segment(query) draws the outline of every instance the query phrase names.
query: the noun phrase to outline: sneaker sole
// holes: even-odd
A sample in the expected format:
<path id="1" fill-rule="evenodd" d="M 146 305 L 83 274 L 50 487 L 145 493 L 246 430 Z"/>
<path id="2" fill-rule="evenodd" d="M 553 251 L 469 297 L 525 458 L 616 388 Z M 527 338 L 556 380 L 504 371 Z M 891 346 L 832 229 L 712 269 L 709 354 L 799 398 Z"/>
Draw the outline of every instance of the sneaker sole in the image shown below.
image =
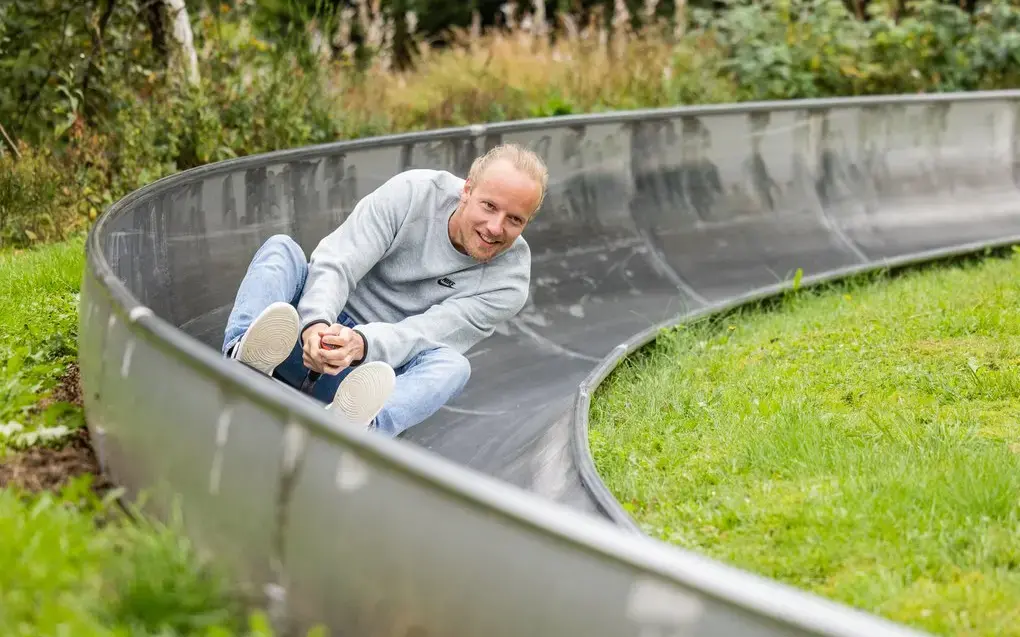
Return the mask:
<path id="1" fill-rule="evenodd" d="M 292 352 L 298 336 L 300 320 L 296 310 L 288 303 L 277 302 L 266 308 L 253 322 L 235 348 L 239 353 L 236 359 L 268 375 L 272 373 Z"/>
<path id="2" fill-rule="evenodd" d="M 336 412 L 345 423 L 357 426 L 368 426 L 385 405 L 395 386 L 395 372 L 388 364 L 378 361 L 372 361 L 353 368 L 338 388 L 333 402 L 326 408 Z"/>

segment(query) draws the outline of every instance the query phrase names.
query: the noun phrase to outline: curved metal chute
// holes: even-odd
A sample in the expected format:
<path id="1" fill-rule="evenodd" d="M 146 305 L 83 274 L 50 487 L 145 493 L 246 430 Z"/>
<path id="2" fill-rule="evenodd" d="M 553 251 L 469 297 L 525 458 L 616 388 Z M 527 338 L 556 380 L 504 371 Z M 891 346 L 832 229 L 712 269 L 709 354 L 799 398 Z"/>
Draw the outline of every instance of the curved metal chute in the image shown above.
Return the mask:
<path id="1" fill-rule="evenodd" d="M 131 194 L 108 209 L 91 230 L 81 301 L 80 360 L 89 426 L 103 466 L 133 496 L 145 491 L 156 515 L 179 505 L 188 533 L 269 605 L 278 623 L 299 630 L 321 621 L 343 635 L 560 635 L 908 635 L 907 628 L 649 539 L 638 532 L 599 480 L 585 446 L 590 392 L 628 352 L 653 338 L 658 327 L 783 289 L 799 268 L 807 281 L 1015 241 L 1020 235 L 1020 197 L 1016 182 L 1018 92 L 709 106 L 554 118 L 352 141 L 235 159 L 175 174 Z M 399 171 L 414 167 L 444 168 L 463 175 L 474 157 L 500 141 L 519 141 L 542 153 L 551 168 L 550 191 L 542 211 L 525 232 L 533 253 L 533 286 L 526 310 L 469 353 L 473 376 L 463 395 L 399 440 L 335 429 L 317 402 L 218 355 L 223 326 L 244 270 L 258 246 L 272 234 L 290 233 L 309 254 L 320 238 L 341 223 L 359 199 Z"/>

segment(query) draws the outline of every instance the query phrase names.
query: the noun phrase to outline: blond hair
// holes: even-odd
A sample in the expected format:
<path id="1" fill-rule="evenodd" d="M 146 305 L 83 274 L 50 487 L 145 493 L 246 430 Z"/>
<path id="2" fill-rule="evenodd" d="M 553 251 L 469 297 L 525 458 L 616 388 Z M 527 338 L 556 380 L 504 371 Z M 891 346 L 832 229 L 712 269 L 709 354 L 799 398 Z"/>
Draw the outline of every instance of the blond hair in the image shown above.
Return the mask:
<path id="1" fill-rule="evenodd" d="M 543 160 L 534 152 L 515 143 L 505 143 L 496 146 L 474 160 L 467 179 L 473 184 L 477 184 L 484 173 L 493 162 L 500 160 L 508 161 L 513 167 L 529 176 L 540 185 L 540 195 L 534 210 L 539 210 L 545 197 L 548 183 L 548 170 Z"/>

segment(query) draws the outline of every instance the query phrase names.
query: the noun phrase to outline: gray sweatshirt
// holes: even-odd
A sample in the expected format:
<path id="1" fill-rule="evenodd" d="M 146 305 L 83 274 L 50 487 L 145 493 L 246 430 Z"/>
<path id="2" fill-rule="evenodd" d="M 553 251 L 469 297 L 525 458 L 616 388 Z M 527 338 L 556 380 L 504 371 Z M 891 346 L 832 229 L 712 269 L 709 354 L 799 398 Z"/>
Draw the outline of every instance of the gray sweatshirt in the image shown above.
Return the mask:
<path id="1" fill-rule="evenodd" d="M 485 265 L 458 251 L 449 239 L 448 220 L 457 207 L 464 180 L 444 171 L 413 169 L 397 175 L 363 198 L 340 226 L 322 239 L 311 255 L 307 280 L 298 307 L 303 329 L 316 322 L 334 323 L 343 309 L 359 324 L 356 329 L 364 336 L 367 345 L 364 361 L 384 361 L 396 369 L 427 348 L 446 345 L 461 353 L 493 333 L 495 326 L 519 313 L 526 301 L 530 282 L 530 248 L 521 236 L 508 249 Z"/>

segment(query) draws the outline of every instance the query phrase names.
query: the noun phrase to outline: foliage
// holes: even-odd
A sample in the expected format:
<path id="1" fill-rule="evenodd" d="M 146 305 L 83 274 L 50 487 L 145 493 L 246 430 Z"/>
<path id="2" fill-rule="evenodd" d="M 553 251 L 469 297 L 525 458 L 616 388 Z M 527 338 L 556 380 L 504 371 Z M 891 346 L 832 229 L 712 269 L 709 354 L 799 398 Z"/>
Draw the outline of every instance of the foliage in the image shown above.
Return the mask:
<path id="1" fill-rule="evenodd" d="M 771 0 L 764 4 L 742 0 L 731 8 L 724 20 L 716 20 L 710 12 L 698 11 L 692 15 L 695 31 L 704 34 L 724 53 L 720 56 L 719 69 L 733 80 L 738 99 L 758 100 L 808 98 L 855 93 L 855 77 L 860 74 L 859 66 L 868 59 L 862 53 L 868 45 L 868 26 L 854 18 L 842 3 L 832 0 Z"/>
<path id="2" fill-rule="evenodd" d="M 45 240 L 56 238 L 63 232 L 62 215 L 58 193 L 63 176 L 44 151 L 36 152 L 22 145 L 22 160 L 15 162 L 13 155 L 0 157 L 0 241 L 15 244 L 26 244 L 40 239 Z"/>
<path id="3" fill-rule="evenodd" d="M 75 124 L 68 136 L 70 143 L 64 152 L 56 152 L 45 146 L 32 147 L 19 142 L 19 159 L 13 154 L 0 154 L 0 246 L 25 247 L 34 243 L 63 240 L 86 227 L 89 222 L 96 219 L 101 209 L 113 201 L 113 195 L 107 185 L 112 177 L 106 155 L 108 148 L 101 137 L 93 134 L 85 137 L 79 124 Z"/>
<path id="4" fill-rule="evenodd" d="M 845 0 L 735 0 L 725 3 L 691 3 L 683 13 L 671 2 L 545 2 L 543 19 L 529 2 L 496 6 L 486 2 L 459 4 L 438 47 L 431 39 L 440 29 L 423 25 L 423 12 L 435 9 L 431 0 L 391 0 L 378 5 L 367 0 L 242 0 L 231 5 L 209 1 L 190 5 L 201 79 L 196 87 L 169 78 L 146 21 L 147 4 L 139 0 L 112 0 L 86 4 L 63 0 L 12 0 L 0 9 L 0 124 L 23 143 L 22 161 L 0 144 L 0 246 L 58 239 L 90 222 L 102 209 L 134 189 L 174 172 L 231 157 L 340 139 L 490 121 L 681 104 L 1003 88 L 1020 84 L 1020 8 L 1009 0 L 986 0 L 972 14 L 951 2 L 869 3 L 867 19 L 858 19 Z M 481 24 L 501 26 L 484 33 L 470 27 L 469 14 L 477 9 Z"/>
<path id="5" fill-rule="evenodd" d="M 104 24 L 101 40 L 97 31 L 107 2 L 82 2 L 75 0 L 6 0 L 0 7 L 0 121 L 8 131 L 32 143 L 47 143 L 61 138 L 79 118 L 95 116 L 117 106 L 112 89 L 118 82 L 143 77 L 156 63 L 152 51 L 145 44 L 148 37 L 139 0 L 113 0 L 113 9 Z"/>
<path id="6" fill-rule="evenodd" d="M 923 92 L 946 92 L 1017 86 L 1016 62 L 1020 59 L 1020 37 L 1017 32 L 1020 8 L 1007 0 L 990 0 L 971 16 L 957 6 L 932 0 L 921 0 L 910 5 L 910 12 L 897 18 L 886 5 L 873 4 L 869 21 L 859 21 L 839 0 L 767 0 L 763 3 L 739 0 L 722 19 L 706 11 L 695 11 L 692 18 L 697 31 L 709 36 L 723 52 L 720 69 L 731 77 L 737 90 L 736 100 L 786 99 Z"/>
<path id="7" fill-rule="evenodd" d="M 339 123 L 343 121 L 336 102 L 329 94 L 323 68 L 302 66 L 295 57 L 255 37 L 247 23 L 219 22 L 209 14 L 203 20 L 199 33 L 206 33 L 212 42 L 201 40 L 202 81 L 198 86 L 172 86 L 154 81 L 140 94 L 119 85 L 120 109 L 110 114 L 106 127 L 110 134 L 111 189 L 122 194 L 176 171 L 245 154 L 330 141 L 340 135 Z"/>
<path id="8" fill-rule="evenodd" d="M 117 510 L 110 498 L 101 500 L 90 490 L 91 478 L 85 475 L 72 481 L 58 493 L 23 494 L 11 489 L 0 490 L 0 534 L 5 540 L 0 549 L 0 630 L 4 635 L 23 636 L 67 634 L 100 637 L 131 635 L 141 637 L 272 637 L 276 634 L 263 611 L 246 611 L 242 600 L 232 592 L 230 581 L 185 538 L 181 517 L 173 516 L 168 524 L 160 524 L 140 516 L 130 520 Z M 325 631 L 320 626 L 309 631 L 305 637 L 325 637 Z"/>

